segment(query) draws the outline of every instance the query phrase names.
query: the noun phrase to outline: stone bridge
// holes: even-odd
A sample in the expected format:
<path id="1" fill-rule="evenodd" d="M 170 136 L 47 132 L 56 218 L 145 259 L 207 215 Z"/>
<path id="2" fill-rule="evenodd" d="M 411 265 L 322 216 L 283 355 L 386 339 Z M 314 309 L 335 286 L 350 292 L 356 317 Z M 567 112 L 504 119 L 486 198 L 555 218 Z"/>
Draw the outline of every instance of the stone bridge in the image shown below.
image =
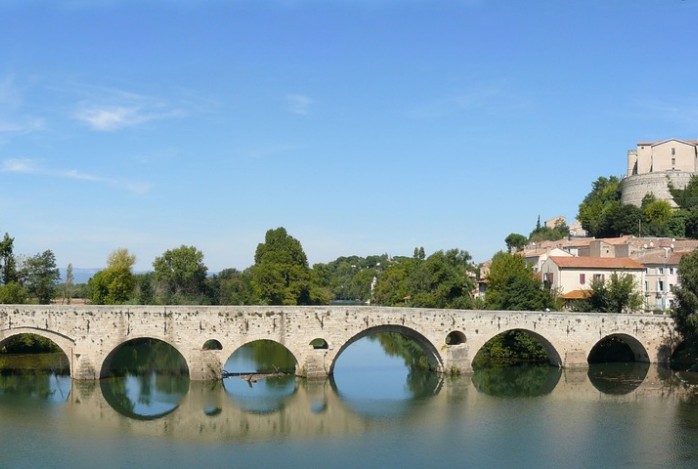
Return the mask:
<path id="1" fill-rule="evenodd" d="M 272 340 L 286 347 L 296 359 L 296 374 L 307 377 L 324 377 L 332 374 L 336 359 L 347 347 L 360 338 L 378 332 L 398 332 L 414 339 L 421 344 L 432 367 L 439 372 L 471 372 L 473 359 L 483 345 L 498 334 L 511 330 L 523 330 L 540 341 L 547 352 L 552 365 L 567 368 L 587 367 L 589 354 L 598 343 L 610 338 L 620 339 L 632 350 L 637 362 L 666 363 L 679 340 L 672 319 L 665 316 L 608 314 L 422 309 L 363 306 L 324 306 L 302 307 L 280 306 L 140 306 L 0 305 L 0 343 L 17 334 L 30 333 L 50 339 L 64 351 L 69 360 L 71 377 L 80 380 L 95 380 L 108 375 L 111 358 L 118 346 L 135 339 L 150 338 L 164 341 L 176 349 L 186 360 L 192 380 L 220 379 L 226 360 L 241 346 L 257 340 Z"/>

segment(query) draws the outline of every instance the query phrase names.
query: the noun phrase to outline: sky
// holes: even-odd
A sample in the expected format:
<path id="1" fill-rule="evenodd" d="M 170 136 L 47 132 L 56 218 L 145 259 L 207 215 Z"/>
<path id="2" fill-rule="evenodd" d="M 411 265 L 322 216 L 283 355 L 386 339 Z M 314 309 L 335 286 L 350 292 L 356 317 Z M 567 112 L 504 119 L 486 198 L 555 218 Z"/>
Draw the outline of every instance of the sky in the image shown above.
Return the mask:
<path id="1" fill-rule="evenodd" d="M 697 0 L 0 0 L 0 234 L 13 236 L 15 255 L 32 255 L 51 249 L 60 267 L 102 268 L 113 250 L 124 247 L 137 256 L 135 271 L 152 270 L 153 259 L 184 244 L 201 250 L 210 272 L 253 265 L 255 249 L 269 229 L 283 227 L 301 243 L 311 265 L 350 255 L 411 255 L 417 245 L 429 253 L 454 248 L 466 250 L 480 263 L 505 247 L 504 238 L 512 232 L 529 234 L 537 222 L 561 215 L 573 221 L 579 204 L 599 176 L 624 176 L 627 151 L 643 140 L 698 139 Z"/>

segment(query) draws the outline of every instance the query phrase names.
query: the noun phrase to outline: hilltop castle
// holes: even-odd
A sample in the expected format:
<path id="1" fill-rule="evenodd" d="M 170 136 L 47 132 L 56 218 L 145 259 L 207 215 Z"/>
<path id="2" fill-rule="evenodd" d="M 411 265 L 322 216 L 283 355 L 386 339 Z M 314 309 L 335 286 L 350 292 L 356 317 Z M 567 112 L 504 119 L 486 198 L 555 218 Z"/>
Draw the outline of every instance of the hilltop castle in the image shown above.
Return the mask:
<path id="1" fill-rule="evenodd" d="M 667 186 L 670 181 L 674 187 L 684 189 L 693 175 L 698 174 L 698 140 L 685 140 L 671 139 L 662 141 L 638 143 L 636 149 L 628 150 L 627 161 L 627 173 L 622 182 L 622 203 L 640 206 L 644 196 L 651 193 L 659 199 L 667 200 L 672 206 L 676 206 Z"/>

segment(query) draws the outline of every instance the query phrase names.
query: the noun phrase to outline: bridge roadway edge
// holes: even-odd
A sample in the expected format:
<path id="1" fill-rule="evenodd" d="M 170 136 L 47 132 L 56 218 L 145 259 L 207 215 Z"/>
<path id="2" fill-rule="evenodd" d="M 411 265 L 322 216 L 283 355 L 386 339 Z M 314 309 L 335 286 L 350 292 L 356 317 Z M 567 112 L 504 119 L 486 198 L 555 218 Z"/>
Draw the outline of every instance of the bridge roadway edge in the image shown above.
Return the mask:
<path id="1" fill-rule="evenodd" d="M 226 360 L 242 345 L 260 339 L 273 340 L 285 346 L 297 360 L 296 374 L 310 378 L 322 378 L 331 374 L 337 357 L 351 343 L 373 332 L 398 331 L 416 339 L 425 347 L 430 362 L 439 373 L 468 373 L 472 371 L 472 360 L 483 345 L 499 333 L 515 329 L 523 329 L 540 339 L 551 357 L 552 364 L 566 368 L 585 368 L 591 348 L 608 336 L 619 336 L 631 347 L 637 361 L 666 364 L 680 339 L 670 317 L 649 315 L 425 309 L 366 306 L 129 306 L 71 305 L 0 305 L 0 342 L 16 334 L 29 332 L 52 339 L 68 355 L 72 378 L 79 380 L 96 380 L 103 376 L 111 353 L 125 342 L 139 338 L 152 338 L 165 341 L 181 353 L 188 364 L 191 380 L 210 380 L 220 378 Z M 220 350 L 203 350 L 208 339 L 222 344 Z M 325 348 L 314 348 L 312 342 L 322 338 Z M 448 335 L 462 339 L 446 344 Z"/>

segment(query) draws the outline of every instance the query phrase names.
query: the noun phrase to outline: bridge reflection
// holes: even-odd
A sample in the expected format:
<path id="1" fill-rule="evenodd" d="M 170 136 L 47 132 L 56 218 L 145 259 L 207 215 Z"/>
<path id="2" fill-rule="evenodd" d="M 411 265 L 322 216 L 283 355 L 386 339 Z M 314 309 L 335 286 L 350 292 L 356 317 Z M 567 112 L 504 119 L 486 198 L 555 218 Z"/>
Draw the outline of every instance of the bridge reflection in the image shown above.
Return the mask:
<path id="1" fill-rule="evenodd" d="M 0 410 L 38 401 L 43 405 L 62 408 L 74 424 L 66 431 L 77 432 L 95 425 L 80 425 L 97 422 L 104 431 L 127 431 L 139 435 L 164 436 L 183 439 L 222 440 L 257 440 L 278 437 L 300 438 L 354 434 L 380 429 L 382 425 L 411 422 L 426 426 L 439 425 L 452 419 L 454 408 L 467 415 L 468 409 L 499 398 L 540 398 L 569 401 L 607 400 L 632 402 L 640 397 L 682 399 L 694 393 L 670 371 L 656 366 L 639 365 L 615 365 L 606 368 L 593 367 L 587 372 L 535 367 L 512 369 L 493 369 L 467 376 L 431 380 L 422 391 L 408 398 L 375 400 L 346 398 L 331 380 L 305 380 L 286 376 L 283 382 L 263 384 L 259 399 L 238 395 L 222 382 L 190 382 L 167 387 L 147 379 L 131 391 L 126 376 L 110 387 L 104 383 L 72 381 L 67 377 L 0 375 Z M 144 405 L 150 400 L 155 407 Z"/>

